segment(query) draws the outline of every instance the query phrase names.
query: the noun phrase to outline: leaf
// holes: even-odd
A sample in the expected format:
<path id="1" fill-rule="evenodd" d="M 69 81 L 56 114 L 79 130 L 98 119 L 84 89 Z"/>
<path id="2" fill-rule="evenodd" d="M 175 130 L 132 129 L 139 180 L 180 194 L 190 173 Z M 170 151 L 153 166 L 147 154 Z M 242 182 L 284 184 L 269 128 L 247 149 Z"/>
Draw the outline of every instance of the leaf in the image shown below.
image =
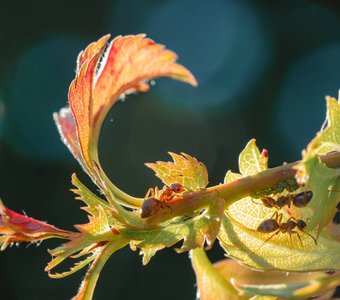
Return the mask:
<path id="1" fill-rule="evenodd" d="M 106 201 L 98 197 L 94 194 L 84 185 L 80 182 L 75 173 L 73 173 L 72 176 L 72 184 L 77 188 L 75 189 L 70 190 L 79 196 L 75 198 L 75 199 L 83 201 L 86 205 L 86 207 L 82 207 L 86 212 L 93 216 L 97 217 L 99 216 L 99 212 L 97 208 L 99 206 L 103 208 L 105 212 L 110 212 L 113 208 Z M 110 224 L 113 225 L 116 221 L 113 217 L 112 219 L 112 214 L 108 213 L 106 213 L 106 218 L 110 219 Z"/>
<path id="2" fill-rule="evenodd" d="M 254 268 L 269 270 L 297 271 L 301 272 L 329 270 L 338 270 L 340 267 L 340 243 L 321 234 L 316 245 L 312 239 L 306 234 L 300 233 L 301 238 L 303 245 L 301 245 L 298 239 L 294 234 L 292 237 L 292 244 L 289 238 L 289 234 L 285 233 L 280 233 L 264 243 L 264 241 L 272 234 L 265 234 L 259 233 L 254 229 L 250 229 L 245 220 L 244 224 L 233 221 L 229 217 L 224 217 L 222 221 L 221 228 L 218 237 L 221 245 L 230 257 L 240 260 L 243 263 Z"/>
<path id="3" fill-rule="evenodd" d="M 57 238 L 70 239 L 74 233 L 64 230 L 58 228 L 41 221 L 35 219 L 15 212 L 9 209 L 0 201 L 0 239 L 1 251 L 5 250 L 9 244 L 18 242 L 22 242 L 35 243 L 51 238 Z"/>
<path id="4" fill-rule="evenodd" d="M 326 120 L 324 124 L 326 124 L 317 134 L 315 138 L 310 142 L 307 148 L 307 152 L 312 152 L 316 154 L 324 154 L 331 151 L 340 151 L 340 104 L 334 97 L 326 96 L 327 107 L 327 111 Z"/>
<path id="5" fill-rule="evenodd" d="M 97 156 L 97 144 L 92 142 L 95 129 L 93 125 L 93 92 L 94 78 L 99 60 L 105 49 L 108 40 L 110 36 L 106 35 L 96 42 L 89 45 L 78 57 L 78 61 L 76 77 L 72 82 L 70 86 L 68 95 L 70 107 L 72 111 L 76 125 L 78 138 L 82 154 L 88 167 L 91 169 L 93 168 L 93 160 L 98 161 Z"/>
<path id="6" fill-rule="evenodd" d="M 119 206 L 119 201 L 115 199 L 114 195 L 110 194 L 110 199 L 114 199 L 115 201 L 109 203 L 93 194 L 90 190 L 80 182 L 75 173 L 72 176 L 72 182 L 76 189 L 72 189 L 73 192 L 78 195 L 77 200 L 80 200 L 87 204 L 87 206 L 82 208 L 86 211 L 93 216 L 98 216 L 98 207 L 100 206 L 104 209 L 106 217 L 110 226 L 122 225 L 125 224 L 126 226 L 141 227 L 143 224 L 141 220 L 139 215 L 134 212 L 131 212 L 125 209 L 120 205 Z"/>
<path id="7" fill-rule="evenodd" d="M 89 217 L 89 223 L 79 225 L 75 225 L 75 228 L 79 230 L 79 233 L 74 235 L 70 241 L 48 252 L 55 258 L 50 261 L 45 269 L 51 277 L 58 278 L 64 277 L 75 272 L 71 271 L 58 274 L 51 274 L 50 271 L 66 259 L 79 252 L 82 251 L 81 254 L 74 256 L 75 258 L 93 253 L 100 253 L 99 249 L 103 247 L 107 244 L 114 243 L 121 238 L 119 233 L 115 228 L 110 225 L 104 210 L 101 206 L 98 206 L 92 216 Z M 73 267 L 78 270 L 87 264 L 79 263 Z M 93 259 L 95 259 L 94 255 Z"/>
<path id="8" fill-rule="evenodd" d="M 104 247 L 102 251 L 97 254 L 94 260 L 86 274 L 86 275 L 81 284 L 77 294 L 72 300 L 92 300 L 93 298 L 94 290 L 101 271 L 105 264 L 112 254 L 126 245 L 127 242 L 122 235 L 120 238 Z"/>
<path id="9" fill-rule="evenodd" d="M 76 75 L 69 88 L 69 101 L 76 127 L 77 140 L 85 162 L 92 172 L 98 163 L 98 142 L 100 130 L 105 117 L 113 104 L 123 95 L 136 91 L 147 91 L 149 87 L 147 81 L 157 77 L 169 77 L 187 82 L 193 85 L 197 85 L 196 80 L 188 70 L 175 62 L 177 58 L 175 54 L 142 35 L 118 37 L 107 45 L 110 35 L 105 36 L 90 45 L 78 55 Z M 55 119 L 62 135 L 63 139 L 74 154 L 77 147 L 73 147 L 71 140 L 75 140 L 75 132 L 69 132 L 64 126 L 63 119 L 60 111 L 59 115 L 55 114 Z"/>
<path id="10" fill-rule="evenodd" d="M 203 249 L 201 248 L 196 248 L 190 252 L 191 261 L 195 272 L 198 290 L 197 294 L 200 300 L 231 300 L 248 299 L 243 297 L 239 296 L 237 291 L 230 283 L 230 281 L 223 277 L 213 266 L 207 257 Z"/>
<path id="11" fill-rule="evenodd" d="M 284 298 L 295 299 L 302 299 L 313 298 L 324 294 L 333 289 L 333 292 L 339 282 L 339 273 L 331 275 L 323 272 L 303 273 L 302 272 L 296 273 L 292 272 L 290 273 L 275 271 L 259 271 L 245 267 L 234 260 L 229 259 L 225 259 L 214 264 L 214 268 L 227 280 L 232 282 L 233 286 L 238 290 L 240 294 L 249 297 L 255 297 L 253 299 L 272 299 L 278 297 L 280 299 Z"/>
<path id="12" fill-rule="evenodd" d="M 288 233 L 279 233 L 271 238 L 272 233 L 261 233 L 256 230 L 262 221 L 271 218 L 276 210 L 275 208 L 267 208 L 257 199 L 247 197 L 231 204 L 226 211 L 222 223 L 220 231 L 218 235 L 221 245 L 230 256 L 239 260 L 243 263 L 252 267 L 262 269 L 275 269 L 293 271 L 334 270 L 340 267 L 340 243 L 327 235 L 322 233 L 319 238 L 316 246 L 313 240 L 308 234 L 316 237 L 316 232 L 307 229 L 299 234 L 301 238 L 302 246 L 296 234 L 292 234 L 291 240 Z M 257 172 L 265 170 L 267 163 L 256 148 L 255 141 L 250 141 L 242 152 L 239 159 L 240 169 L 244 174 L 239 174 L 228 172 L 225 179 L 228 183 L 240 178 L 244 175 L 256 174 Z M 307 221 L 307 209 L 303 208 L 298 212 L 300 217 Z M 283 222 L 285 222 L 290 216 L 285 208 L 279 211 L 283 214 Z"/>
<path id="13" fill-rule="evenodd" d="M 62 140 L 74 157 L 80 164 L 84 170 L 87 170 L 87 166 L 85 161 L 82 155 L 80 147 L 80 143 L 77 134 L 75 121 L 71 110 L 68 106 L 64 108 L 60 109 L 59 113 L 54 113 L 53 116 L 55 122 Z"/>
<path id="14" fill-rule="evenodd" d="M 146 163 L 145 165 L 150 168 L 155 172 L 157 177 L 161 179 L 165 185 L 169 185 L 176 182 L 182 184 L 186 188 L 193 191 L 205 188 L 208 183 L 208 175 L 207 170 L 204 164 L 198 161 L 193 157 L 187 154 L 183 153 L 180 155 L 170 152 L 168 152 L 172 158 L 174 162 L 166 162 L 158 161 L 155 163 Z"/>
<path id="15" fill-rule="evenodd" d="M 218 194 L 214 194 L 211 199 L 211 204 L 206 210 L 199 215 L 193 217 L 186 220 L 181 219 L 168 222 L 162 227 L 148 228 L 143 230 L 130 228 L 119 228 L 119 231 L 127 238 L 131 240 L 130 244 L 132 249 L 140 248 L 142 253 L 144 253 L 143 264 L 147 264 L 151 257 L 159 250 L 173 245 L 182 240 L 183 240 L 183 244 L 181 248 L 176 250 L 179 252 L 187 251 L 199 247 L 203 247 L 205 243 L 211 247 L 215 240 L 220 227 L 221 219 L 224 208 L 224 200 L 218 197 Z"/>
<path id="16" fill-rule="evenodd" d="M 313 212 L 310 217 L 310 220 L 308 224 L 307 230 L 312 230 L 316 227 L 318 236 L 321 232 L 321 231 L 332 219 L 334 214 L 335 208 L 339 201 L 340 179 L 340 169 L 336 169 L 328 168 L 325 164 L 321 162 L 318 156 L 313 156 L 310 154 L 306 154 L 303 163 L 303 167 L 308 177 L 306 185 L 313 191 L 313 197 L 308 206 Z"/>
<path id="17" fill-rule="evenodd" d="M 240 153 L 239 158 L 239 168 L 242 175 L 245 176 L 253 175 L 268 168 L 267 163 L 268 165 L 268 157 L 263 153 L 267 153 L 267 150 L 263 150 L 262 154 L 256 145 L 256 141 L 257 140 L 253 139 L 249 141 L 244 150 Z"/>

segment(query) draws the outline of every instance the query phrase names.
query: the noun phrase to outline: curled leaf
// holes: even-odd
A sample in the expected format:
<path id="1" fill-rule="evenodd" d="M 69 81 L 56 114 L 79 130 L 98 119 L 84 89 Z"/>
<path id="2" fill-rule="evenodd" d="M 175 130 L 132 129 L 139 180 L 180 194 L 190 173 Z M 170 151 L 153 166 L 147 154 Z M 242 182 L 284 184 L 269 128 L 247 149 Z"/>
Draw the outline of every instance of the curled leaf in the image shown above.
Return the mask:
<path id="1" fill-rule="evenodd" d="M 94 171 L 95 163 L 99 164 L 98 159 L 98 142 L 100 130 L 105 117 L 113 104 L 123 95 L 136 91 L 147 91 L 149 87 L 147 81 L 157 77 L 169 77 L 187 82 L 193 85 L 197 84 L 196 80 L 188 70 L 175 62 L 178 56 L 141 34 L 122 37 L 118 36 L 108 44 L 110 35 L 105 36 L 90 45 L 78 55 L 76 75 L 69 88 L 69 102 L 76 128 L 76 132 L 69 131 L 62 115 L 62 110 L 55 118 L 63 138 L 74 155 L 76 149 L 70 141 L 75 139 L 75 134 L 84 159 L 90 170 Z M 69 135 L 73 138 L 68 139 Z"/>

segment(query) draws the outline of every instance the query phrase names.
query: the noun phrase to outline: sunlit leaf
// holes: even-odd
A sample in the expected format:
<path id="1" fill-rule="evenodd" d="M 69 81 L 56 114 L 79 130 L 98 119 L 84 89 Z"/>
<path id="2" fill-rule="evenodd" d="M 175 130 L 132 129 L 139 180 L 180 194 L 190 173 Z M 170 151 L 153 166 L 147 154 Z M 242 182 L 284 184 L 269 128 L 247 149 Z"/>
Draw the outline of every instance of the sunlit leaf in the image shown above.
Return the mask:
<path id="1" fill-rule="evenodd" d="M 231 285 L 229 280 L 223 277 L 213 266 L 207 257 L 203 249 L 201 248 L 196 248 L 190 252 L 191 261 L 196 275 L 197 287 L 198 288 L 197 295 L 200 300 L 233 300 L 248 299 L 238 295 L 238 291 Z"/>
<path id="2" fill-rule="evenodd" d="M 51 274 L 50 271 L 63 261 L 71 256 L 78 257 L 93 253 L 94 252 L 101 252 L 97 249 L 105 248 L 107 243 L 108 244 L 112 243 L 121 238 L 119 233 L 115 228 L 110 225 L 106 214 L 104 210 L 101 206 L 97 206 L 97 212 L 94 212 L 92 216 L 89 216 L 89 223 L 74 226 L 78 229 L 79 233 L 73 237 L 70 241 L 48 252 L 54 257 L 51 262 L 50 261 L 44 271 L 48 271 L 51 277 L 63 277 L 73 273 L 70 272 Z M 78 270 L 87 264 L 79 263 L 73 267 Z M 82 251 L 80 255 L 73 256 L 79 252 Z M 92 259 L 96 259 L 94 255 Z"/>
<path id="3" fill-rule="evenodd" d="M 263 154 L 268 152 L 265 150 L 261 153 L 256 145 L 256 141 L 257 140 L 253 139 L 249 141 L 244 150 L 240 153 L 239 158 L 239 168 L 242 175 L 246 176 L 255 174 L 261 171 L 263 171 L 267 169 L 268 160 L 267 155 Z"/>
<path id="4" fill-rule="evenodd" d="M 113 104 L 125 94 L 137 91 L 146 91 L 150 88 L 147 83 L 151 79 L 159 77 L 169 77 L 187 82 L 193 85 L 197 84 L 195 79 L 189 71 L 182 66 L 176 63 L 177 56 L 163 46 L 155 43 L 142 34 L 134 36 L 118 37 L 108 44 L 109 34 L 90 45 L 78 55 L 76 75 L 69 88 L 69 103 L 73 114 L 79 145 L 84 159 L 87 165 L 92 171 L 98 163 L 98 142 L 100 130 L 104 119 Z M 59 115 L 54 115 L 64 140 L 74 155 L 76 148 L 70 140 L 74 140 L 75 133 L 67 131 L 59 120 L 63 118 Z"/>
<path id="5" fill-rule="evenodd" d="M 320 234 L 321 230 L 332 220 L 336 206 L 339 201 L 340 181 L 340 169 L 336 169 L 328 168 L 325 164 L 321 162 L 318 156 L 312 156 L 307 154 L 303 163 L 303 167 L 308 177 L 306 185 L 308 185 L 313 191 L 313 197 L 308 206 L 313 211 L 308 224 L 307 230 L 313 230 L 316 226 L 318 234 Z"/>
<path id="6" fill-rule="evenodd" d="M 107 245 L 103 247 L 100 252 L 98 252 L 90 267 L 87 272 L 85 277 L 82 282 L 76 296 L 71 299 L 75 300 L 89 300 L 93 299 L 94 290 L 101 271 L 107 261 L 113 253 L 125 246 L 128 242 L 123 236 L 119 236 L 119 238 Z"/>
<path id="7" fill-rule="evenodd" d="M 232 282 L 233 286 L 238 290 L 240 294 L 251 298 L 249 299 L 305 299 L 327 294 L 328 296 L 328 291 L 333 291 L 339 282 L 339 274 L 334 274 L 330 275 L 323 272 L 309 272 L 305 273 L 301 272 L 289 272 L 291 273 L 276 271 L 259 271 L 245 267 L 234 260 L 229 259 L 225 259 L 214 264 L 214 268 L 227 280 Z M 329 298 L 322 298 L 325 299 L 330 299 L 331 293 Z"/>
<path id="8" fill-rule="evenodd" d="M 41 221 L 35 219 L 22 214 L 17 213 L 9 209 L 0 201 L 0 240 L 1 250 L 5 250 L 8 245 L 12 243 L 21 242 L 36 243 L 46 239 L 53 238 L 61 238 L 68 239 L 72 237 L 74 233 L 67 231 L 59 229 L 58 228 Z"/>
<path id="9" fill-rule="evenodd" d="M 292 241 L 288 233 L 280 233 L 266 242 L 263 242 L 273 234 L 269 234 L 258 233 L 255 228 L 249 230 L 247 223 L 243 224 L 233 221 L 229 218 L 225 217 L 222 222 L 221 228 L 218 237 L 222 246 L 230 257 L 236 258 L 245 264 L 255 268 L 271 270 L 274 269 L 288 271 L 303 271 L 336 270 L 340 268 L 340 243 L 321 234 L 319 237 L 316 245 L 311 237 L 304 233 L 300 232 L 302 246 L 296 235 L 292 235 Z M 309 234 L 316 234 L 312 232 Z"/>
<path id="10" fill-rule="evenodd" d="M 94 129 L 93 122 L 93 93 L 92 93 L 97 66 L 101 56 L 105 50 L 106 44 L 110 36 L 108 35 L 87 47 L 78 58 L 78 63 L 76 77 L 72 82 L 69 89 L 69 95 L 68 95 L 70 107 L 72 111 L 76 125 L 78 138 L 82 154 L 89 168 L 93 168 L 93 160 L 97 161 L 97 144 L 92 142 Z"/>
<path id="11" fill-rule="evenodd" d="M 165 185 L 169 185 L 175 182 L 182 184 L 186 188 L 190 190 L 198 190 L 206 187 L 208 183 L 208 175 L 207 170 L 204 164 L 198 161 L 193 157 L 185 153 L 181 153 L 181 155 L 170 152 L 169 153 L 173 160 L 173 162 L 166 162 L 158 161 L 155 163 L 146 163 L 145 165 L 150 168 L 155 172 L 157 177 L 161 179 Z"/>
<path id="12" fill-rule="evenodd" d="M 259 199 L 253 199 L 249 196 L 230 205 L 226 211 L 218 237 L 223 247 L 229 256 L 236 258 L 246 264 L 253 267 L 263 269 L 277 269 L 290 271 L 335 270 L 340 267 L 340 243 L 325 234 L 321 234 L 316 246 L 313 239 L 310 235 L 316 238 L 316 231 L 306 230 L 304 233 L 295 228 L 301 238 L 301 242 L 296 233 L 290 236 L 288 232 L 283 233 L 279 232 L 275 235 L 272 233 L 261 233 L 256 230 L 261 222 L 272 217 L 276 210 L 275 208 L 268 208 L 263 205 Z M 244 175 L 250 175 L 266 169 L 266 162 L 256 147 L 252 140 L 241 153 L 239 162 L 240 166 L 240 170 L 243 170 L 244 174 L 237 174 L 229 171 L 226 176 L 225 182 L 231 182 L 240 178 Z M 284 216 L 282 222 L 285 222 L 290 216 L 286 208 L 278 212 Z M 300 209 L 299 216 L 302 217 L 307 221 L 306 209 Z M 319 181 L 324 182 L 319 177 Z"/>
<path id="13" fill-rule="evenodd" d="M 83 168 L 84 170 L 88 169 L 86 163 L 82 155 L 80 147 L 80 143 L 77 134 L 75 121 L 71 109 L 68 107 L 60 109 L 59 113 L 53 113 L 53 117 L 58 129 L 60 135 L 64 143 Z"/>
<path id="14" fill-rule="evenodd" d="M 142 222 L 140 219 L 139 215 L 134 212 L 131 212 L 125 209 L 120 205 L 118 200 L 111 203 L 109 203 L 92 193 L 86 186 L 81 183 L 75 173 L 72 176 L 72 182 L 76 189 L 72 189 L 73 192 L 79 196 L 75 198 L 84 202 L 87 206 L 81 208 L 83 209 L 93 216 L 98 216 L 98 207 L 101 206 L 104 210 L 110 226 L 116 225 L 120 224 L 120 225 L 124 224 L 134 226 L 142 226 Z M 111 193 L 110 198 L 115 199 Z"/>
<path id="15" fill-rule="evenodd" d="M 340 105 L 335 98 L 328 96 L 326 97 L 327 105 L 327 114 L 325 124 L 326 124 L 316 136 L 309 144 L 307 148 L 307 152 L 312 152 L 316 154 L 323 154 L 332 151 L 340 151 Z"/>
<path id="16" fill-rule="evenodd" d="M 209 246 L 213 244 L 220 227 L 222 217 L 224 208 L 224 200 L 215 195 L 211 199 L 211 204 L 204 212 L 187 220 L 185 218 L 168 222 L 161 227 L 149 228 L 142 230 L 141 229 L 125 228 L 119 229 L 121 233 L 131 240 L 130 244 L 133 249 L 140 248 L 142 253 L 144 253 L 143 264 L 147 264 L 150 258 L 159 250 L 173 245 L 182 240 L 183 240 L 183 245 L 177 251 L 182 252 L 199 247 L 203 247 L 205 243 Z"/>

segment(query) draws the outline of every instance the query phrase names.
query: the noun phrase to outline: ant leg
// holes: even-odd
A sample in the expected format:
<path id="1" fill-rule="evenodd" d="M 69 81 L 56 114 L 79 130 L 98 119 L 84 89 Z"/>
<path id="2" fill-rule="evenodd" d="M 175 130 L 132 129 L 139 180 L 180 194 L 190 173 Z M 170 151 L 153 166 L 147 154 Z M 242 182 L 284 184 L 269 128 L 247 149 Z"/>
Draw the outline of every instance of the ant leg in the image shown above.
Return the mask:
<path id="1" fill-rule="evenodd" d="M 150 196 L 153 197 L 155 196 L 154 189 L 153 188 L 149 188 L 144 198 L 145 199 L 149 198 Z"/>
<path id="2" fill-rule="evenodd" d="M 286 222 L 288 223 L 291 219 L 292 220 L 297 221 L 295 217 L 291 216 L 290 215 L 289 220 L 288 218 Z"/>
<path id="3" fill-rule="evenodd" d="M 302 247 L 304 247 L 302 240 L 299 233 L 297 231 L 293 231 L 293 229 L 290 233 L 290 238 L 291 240 L 291 235 L 294 234 L 296 234 L 300 242 Z M 292 240 L 291 241 L 292 243 Z"/>
<path id="4" fill-rule="evenodd" d="M 271 219 L 276 220 L 276 222 L 280 225 L 282 221 L 282 217 L 283 217 L 282 213 L 279 214 L 278 210 L 277 212 L 276 210 L 270 218 Z"/>
<path id="5" fill-rule="evenodd" d="M 278 228 L 276 232 L 275 232 L 268 238 L 264 241 L 263 242 L 255 251 L 254 253 L 258 252 L 259 249 L 267 242 L 276 235 L 280 232 L 280 227 L 279 230 Z"/>
<path id="6" fill-rule="evenodd" d="M 258 205 L 262 205 L 262 203 L 260 203 L 253 200 L 255 199 L 251 198 L 251 200 L 254 204 Z"/>
<path id="7" fill-rule="evenodd" d="M 306 234 L 312 238 L 315 243 L 316 246 L 317 244 L 317 240 L 309 233 L 305 231 L 301 231 L 305 234 Z"/>

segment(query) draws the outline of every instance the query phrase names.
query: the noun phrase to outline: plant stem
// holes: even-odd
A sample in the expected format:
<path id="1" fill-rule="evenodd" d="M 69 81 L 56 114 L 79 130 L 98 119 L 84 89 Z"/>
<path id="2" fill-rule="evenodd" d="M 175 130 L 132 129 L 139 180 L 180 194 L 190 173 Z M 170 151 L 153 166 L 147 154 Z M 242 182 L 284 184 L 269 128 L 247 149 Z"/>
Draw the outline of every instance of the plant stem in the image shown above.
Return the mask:
<path id="1" fill-rule="evenodd" d="M 224 199 L 226 208 L 236 201 L 248 196 L 253 193 L 267 190 L 273 187 L 277 184 L 291 178 L 294 178 L 302 161 L 298 161 L 277 167 L 265 170 L 254 175 L 248 176 L 232 182 L 211 187 L 201 190 L 185 194 L 175 198 L 171 201 L 167 201 L 167 205 L 163 207 L 153 215 L 149 217 L 146 221 L 149 224 L 156 224 L 170 219 L 176 216 L 183 215 L 202 209 L 208 206 L 211 199 L 211 194 L 218 192 L 220 197 Z M 324 162 L 330 168 L 340 167 L 340 152 L 331 152 L 327 154 L 319 156 L 322 162 Z"/>

